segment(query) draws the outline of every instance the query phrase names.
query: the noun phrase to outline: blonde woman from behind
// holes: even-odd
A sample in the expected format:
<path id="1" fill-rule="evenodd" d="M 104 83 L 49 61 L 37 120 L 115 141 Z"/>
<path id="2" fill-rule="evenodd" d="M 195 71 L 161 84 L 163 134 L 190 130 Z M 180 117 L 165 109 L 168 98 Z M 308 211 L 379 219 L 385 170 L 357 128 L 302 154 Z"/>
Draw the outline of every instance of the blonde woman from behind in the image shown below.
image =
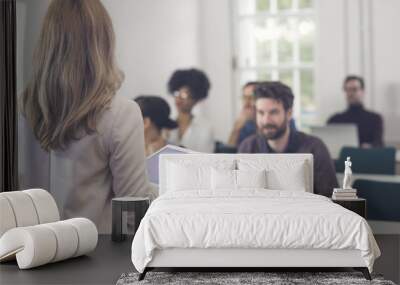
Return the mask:
<path id="1" fill-rule="evenodd" d="M 99 0 L 53 0 L 47 11 L 34 57 L 32 77 L 21 98 L 22 112 L 42 148 L 50 153 L 51 161 L 50 183 L 52 192 L 60 209 L 62 218 L 87 217 L 95 223 L 100 233 L 109 233 L 111 229 L 111 198 L 123 196 L 150 196 L 145 166 L 143 122 L 140 110 L 136 103 L 118 93 L 124 76 L 115 63 L 115 38 L 111 20 L 107 12 Z"/>

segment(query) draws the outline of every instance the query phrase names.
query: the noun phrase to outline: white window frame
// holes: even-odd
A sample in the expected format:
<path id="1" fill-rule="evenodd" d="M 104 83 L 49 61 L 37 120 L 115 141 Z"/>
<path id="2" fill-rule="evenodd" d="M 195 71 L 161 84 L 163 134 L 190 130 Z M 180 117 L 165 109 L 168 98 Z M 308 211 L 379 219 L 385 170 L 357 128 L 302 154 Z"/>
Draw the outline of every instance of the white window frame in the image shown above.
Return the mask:
<path id="1" fill-rule="evenodd" d="M 292 0 L 292 8 L 288 10 L 279 12 L 276 5 L 278 0 L 270 0 L 270 12 L 259 12 L 252 14 L 239 14 L 239 1 L 249 1 L 247 0 L 236 0 L 231 2 L 232 20 L 232 44 L 233 56 L 232 63 L 233 75 L 234 103 L 235 113 L 239 112 L 241 105 L 240 97 L 242 93 L 241 78 L 242 73 L 250 71 L 267 71 L 271 73 L 272 80 L 279 80 L 278 76 L 280 72 L 290 70 L 292 71 L 293 85 L 291 86 L 294 94 L 294 98 L 293 114 L 296 121 L 296 126 L 300 128 L 305 127 L 309 127 L 304 125 L 302 115 L 301 97 L 300 74 L 301 70 L 311 71 L 313 75 L 313 94 L 315 105 L 317 104 L 316 95 L 316 86 L 315 82 L 316 76 L 315 72 L 316 62 L 317 23 L 316 12 L 316 0 L 312 1 L 312 8 L 297 10 L 299 0 Z M 294 41 L 293 52 L 293 63 L 283 63 L 279 64 L 277 59 L 278 51 L 276 43 L 278 42 L 273 40 L 272 55 L 272 60 L 271 64 L 257 64 L 253 66 L 244 66 L 239 63 L 239 46 L 240 40 L 239 29 L 240 21 L 250 19 L 255 20 L 259 19 L 263 20 L 270 17 L 279 18 L 291 17 L 308 18 L 312 18 L 316 25 L 315 35 L 313 49 L 313 61 L 309 63 L 300 63 L 299 41 Z M 315 120 L 316 112 L 313 112 L 311 121 Z"/>

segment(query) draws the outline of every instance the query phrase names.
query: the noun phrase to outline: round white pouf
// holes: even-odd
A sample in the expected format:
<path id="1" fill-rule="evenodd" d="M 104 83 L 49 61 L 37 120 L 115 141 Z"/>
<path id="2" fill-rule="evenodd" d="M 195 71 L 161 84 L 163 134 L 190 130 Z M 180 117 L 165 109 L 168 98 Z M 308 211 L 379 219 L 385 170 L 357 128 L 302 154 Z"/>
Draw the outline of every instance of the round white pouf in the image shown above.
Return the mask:
<path id="1" fill-rule="evenodd" d="M 79 237 L 77 232 L 71 224 L 62 221 L 58 222 L 44 224 L 43 226 L 48 228 L 52 230 L 56 237 L 57 243 L 57 251 L 54 257 L 50 262 L 56 262 L 62 260 L 67 259 L 75 255 L 78 249 Z"/>
<path id="2" fill-rule="evenodd" d="M 63 222 L 71 224 L 76 229 L 78 234 L 79 240 L 78 248 L 74 256 L 74 257 L 82 255 L 94 250 L 97 244 L 98 240 L 98 232 L 96 227 L 94 223 L 88 219 L 84 218 L 74 218 L 72 219 L 64 220 Z"/>
<path id="3" fill-rule="evenodd" d="M 21 192 L 28 194 L 32 200 L 34 204 L 39 220 L 39 224 L 49 223 L 59 221 L 60 219 L 58 208 L 54 199 L 51 194 L 47 191 L 42 189 L 28 189 Z"/>
<path id="4" fill-rule="evenodd" d="M 16 227 L 16 222 L 13 210 L 8 199 L 0 195 L 0 237 L 8 230 Z"/>
<path id="5" fill-rule="evenodd" d="M 9 202 L 14 214 L 17 228 L 18 227 L 31 226 L 39 223 L 38 216 L 33 202 L 29 195 L 21 191 L 15 191 L 11 192 L 4 192 L 0 194 L 6 198 Z"/>
<path id="6" fill-rule="evenodd" d="M 97 244 L 98 238 L 98 234 L 97 229 L 93 222 L 85 218 L 75 218 L 73 219 L 26 227 L 18 227 L 7 231 L 0 239 L 0 261 L 10 260 L 16 257 L 18 265 L 20 269 L 26 269 L 82 255 L 94 250 Z"/>
<path id="7" fill-rule="evenodd" d="M 20 269 L 26 269 L 42 265 L 51 262 L 55 255 L 57 248 L 57 241 L 55 235 L 50 229 L 38 225 L 34 226 L 15 228 L 8 231 L 4 234 L 0 240 L 0 260 L 4 259 L 9 260 L 15 255 Z"/>

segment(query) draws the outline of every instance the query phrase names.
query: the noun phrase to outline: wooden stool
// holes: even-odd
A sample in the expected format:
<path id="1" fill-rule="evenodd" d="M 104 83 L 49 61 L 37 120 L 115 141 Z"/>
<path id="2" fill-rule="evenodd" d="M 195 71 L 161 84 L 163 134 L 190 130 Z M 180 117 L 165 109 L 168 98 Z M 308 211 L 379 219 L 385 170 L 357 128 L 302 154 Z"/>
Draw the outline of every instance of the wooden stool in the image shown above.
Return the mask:
<path id="1" fill-rule="evenodd" d="M 135 234 L 139 226 L 141 220 L 144 216 L 149 206 L 150 202 L 149 198 L 145 197 L 121 197 L 117 198 L 112 198 L 112 241 L 122 241 L 126 239 L 126 235 L 122 233 L 122 215 L 123 211 L 134 212 L 135 216 L 135 223 L 134 232 Z"/>

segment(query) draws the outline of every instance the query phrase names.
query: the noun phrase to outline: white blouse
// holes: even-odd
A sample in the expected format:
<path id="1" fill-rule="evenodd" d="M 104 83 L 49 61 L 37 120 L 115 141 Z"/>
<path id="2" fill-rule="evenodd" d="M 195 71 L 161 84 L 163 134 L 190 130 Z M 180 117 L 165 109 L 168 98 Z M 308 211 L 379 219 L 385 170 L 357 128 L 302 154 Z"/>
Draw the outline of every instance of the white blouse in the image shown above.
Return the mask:
<path id="1" fill-rule="evenodd" d="M 215 146 L 215 141 L 213 131 L 211 126 L 207 120 L 199 116 L 194 116 L 189 126 L 186 130 L 181 139 L 179 139 L 179 129 L 171 130 L 169 133 L 169 137 L 168 139 L 170 143 L 184 147 L 195 151 L 207 153 L 213 153 Z"/>

